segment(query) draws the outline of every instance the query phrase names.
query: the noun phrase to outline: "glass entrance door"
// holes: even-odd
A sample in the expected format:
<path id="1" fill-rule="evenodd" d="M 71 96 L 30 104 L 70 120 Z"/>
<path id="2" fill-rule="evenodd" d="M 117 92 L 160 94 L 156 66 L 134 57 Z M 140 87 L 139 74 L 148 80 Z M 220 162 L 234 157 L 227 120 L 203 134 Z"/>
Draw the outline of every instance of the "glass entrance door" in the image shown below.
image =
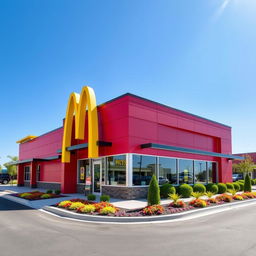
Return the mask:
<path id="1" fill-rule="evenodd" d="M 101 191 L 102 170 L 101 161 L 93 161 L 93 192 L 96 193 L 100 193 Z"/>

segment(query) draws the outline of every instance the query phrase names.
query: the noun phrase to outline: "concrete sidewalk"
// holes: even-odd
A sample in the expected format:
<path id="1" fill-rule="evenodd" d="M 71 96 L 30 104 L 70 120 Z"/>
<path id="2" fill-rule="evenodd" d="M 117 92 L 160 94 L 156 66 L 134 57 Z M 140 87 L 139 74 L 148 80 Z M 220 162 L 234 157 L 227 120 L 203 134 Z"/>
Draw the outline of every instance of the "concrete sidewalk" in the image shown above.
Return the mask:
<path id="1" fill-rule="evenodd" d="M 86 200 L 88 198 L 82 194 L 75 193 L 73 194 L 62 194 L 66 197 L 64 197 L 49 199 L 38 200 L 32 201 L 12 196 L 9 194 L 17 193 L 21 193 L 35 191 L 46 192 L 46 189 L 37 188 L 33 189 L 26 187 L 18 187 L 14 185 L 13 186 L 7 185 L 0 185 L 0 196 L 1 196 L 5 198 L 30 207 L 37 209 L 42 209 L 43 207 L 52 205 L 64 200 L 68 200 L 76 198 L 78 198 Z M 141 208 L 147 206 L 147 201 L 146 199 L 134 200 L 125 200 L 121 199 L 111 198 L 110 202 L 117 207 L 125 209 L 130 210 Z M 165 204 L 172 201 L 169 200 L 163 200 L 162 204 Z M 100 195 L 96 195 L 96 201 L 100 201 Z"/>

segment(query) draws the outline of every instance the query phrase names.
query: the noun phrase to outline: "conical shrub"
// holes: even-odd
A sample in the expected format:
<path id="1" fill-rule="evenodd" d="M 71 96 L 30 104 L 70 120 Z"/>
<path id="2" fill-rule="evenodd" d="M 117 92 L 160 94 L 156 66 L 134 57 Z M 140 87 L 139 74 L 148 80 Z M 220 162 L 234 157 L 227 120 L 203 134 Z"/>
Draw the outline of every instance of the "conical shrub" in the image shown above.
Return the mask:
<path id="1" fill-rule="evenodd" d="M 248 173 L 247 173 L 245 177 L 244 188 L 244 192 L 251 192 L 251 180 Z"/>
<path id="2" fill-rule="evenodd" d="M 148 196 L 147 198 L 149 207 L 151 205 L 156 205 L 160 204 L 160 191 L 158 183 L 155 175 L 153 175 L 150 182 L 148 192 Z"/>

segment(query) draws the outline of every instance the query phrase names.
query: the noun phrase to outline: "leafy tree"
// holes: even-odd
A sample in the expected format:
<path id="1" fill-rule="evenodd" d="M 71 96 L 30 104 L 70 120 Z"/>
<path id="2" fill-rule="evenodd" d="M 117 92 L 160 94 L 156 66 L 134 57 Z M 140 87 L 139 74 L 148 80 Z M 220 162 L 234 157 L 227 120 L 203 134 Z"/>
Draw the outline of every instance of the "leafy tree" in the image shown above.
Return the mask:
<path id="1" fill-rule="evenodd" d="M 16 156 L 11 156 L 9 155 L 7 156 L 11 161 L 8 162 L 3 165 L 6 167 L 6 168 L 10 176 L 12 177 L 17 175 L 17 169 L 16 165 L 15 165 L 12 163 L 18 160 L 18 157 Z"/>
<path id="2" fill-rule="evenodd" d="M 244 174 L 252 172 L 255 167 L 256 169 L 256 166 L 251 157 L 252 156 L 246 155 L 244 155 L 245 159 L 240 162 L 241 163 L 233 164 L 233 172 L 237 172 L 244 173 Z"/>
<path id="3" fill-rule="evenodd" d="M 149 207 L 151 205 L 156 205 L 160 204 L 160 191 L 158 183 L 155 175 L 153 175 L 150 182 L 148 192 L 148 196 L 147 198 Z"/>

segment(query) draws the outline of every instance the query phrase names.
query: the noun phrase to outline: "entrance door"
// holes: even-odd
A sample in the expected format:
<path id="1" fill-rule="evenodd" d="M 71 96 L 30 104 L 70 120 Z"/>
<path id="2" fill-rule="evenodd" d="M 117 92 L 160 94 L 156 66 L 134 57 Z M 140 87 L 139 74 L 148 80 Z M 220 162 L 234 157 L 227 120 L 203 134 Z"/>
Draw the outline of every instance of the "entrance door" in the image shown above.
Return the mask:
<path id="1" fill-rule="evenodd" d="M 102 171 L 101 160 L 96 160 L 98 161 L 93 161 L 93 193 L 101 193 L 101 189 Z"/>

